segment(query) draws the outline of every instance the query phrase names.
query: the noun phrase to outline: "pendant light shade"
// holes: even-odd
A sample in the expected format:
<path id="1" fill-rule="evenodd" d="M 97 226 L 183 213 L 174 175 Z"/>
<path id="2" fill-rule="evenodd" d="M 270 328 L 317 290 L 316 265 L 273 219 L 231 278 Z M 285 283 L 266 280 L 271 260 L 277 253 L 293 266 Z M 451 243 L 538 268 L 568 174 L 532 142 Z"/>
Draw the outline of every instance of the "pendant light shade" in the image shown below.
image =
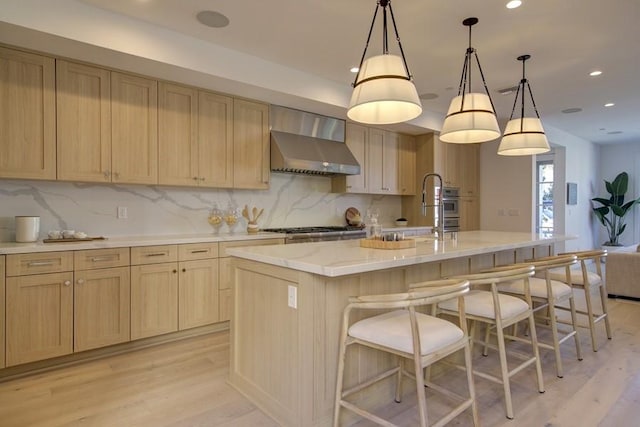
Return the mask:
<path id="1" fill-rule="evenodd" d="M 523 76 L 518 87 L 510 119 L 505 128 L 505 132 L 498 149 L 498 154 L 508 156 L 534 155 L 544 153 L 550 151 L 550 147 L 543 128 L 532 93 L 529 83 L 525 76 L 525 61 L 530 58 L 530 55 L 523 55 L 517 58 L 523 63 Z M 525 113 L 524 101 L 525 95 L 525 85 L 528 90 L 536 117 L 524 117 Z M 520 106 L 521 111 L 520 118 L 513 118 L 518 101 L 519 95 L 521 100 Z"/>
<path id="2" fill-rule="evenodd" d="M 476 51 L 471 45 L 471 27 L 479 21 L 476 17 L 464 19 L 463 24 L 469 27 L 469 46 L 466 51 L 462 74 L 459 87 L 458 95 L 452 100 L 439 137 L 441 141 L 449 143 L 481 143 L 497 139 L 500 135 L 500 131 L 495 113 L 495 109 L 488 90 Z M 472 54 L 475 58 L 486 93 L 471 93 L 471 76 Z"/>
<path id="3" fill-rule="evenodd" d="M 358 73 L 353 84 L 354 88 L 348 110 L 347 115 L 351 120 L 368 124 L 388 124 L 404 122 L 413 119 L 421 114 L 422 108 L 419 97 L 408 68 L 396 26 L 390 0 L 379 0 L 377 4 L 364 52 L 362 56 Z M 383 9 L 383 54 L 365 59 L 367 49 L 373 30 L 379 7 Z M 389 10 L 396 38 L 401 56 L 389 54 L 388 48 L 387 25 L 387 7 Z"/>

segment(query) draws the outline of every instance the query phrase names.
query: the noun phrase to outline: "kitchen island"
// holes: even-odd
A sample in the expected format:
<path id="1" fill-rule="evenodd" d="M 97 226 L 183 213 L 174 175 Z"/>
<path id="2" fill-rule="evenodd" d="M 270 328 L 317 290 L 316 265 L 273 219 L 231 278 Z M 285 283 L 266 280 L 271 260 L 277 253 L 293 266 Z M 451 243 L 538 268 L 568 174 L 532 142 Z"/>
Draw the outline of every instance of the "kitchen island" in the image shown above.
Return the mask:
<path id="1" fill-rule="evenodd" d="M 541 237 L 535 234 L 481 231 L 459 232 L 455 240 L 438 241 L 428 237 L 416 238 L 416 248 L 391 250 L 361 248 L 358 240 L 230 249 L 234 274 L 231 331 L 230 383 L 283 426 L 331 426 L 338 350 L 339 332 L 343 311 L 349 296 L 371 294 L 402 292 L 412 283 L 476 271 L 554 253 L 554 244 L 569 239 L 565 236 Z M 348 370 L 345 376 L 345 386 L 349 387 L 358 378 L 368 378 L 385 369 L 393 360 L 368 349 L 359 349 L 348 355 Z M 394 389 L 391 381 L 381 382 L 376 392 L 365 394 L 369 405 L 392 399 Z M 347 413 L 343 421 L 348 425 L 350 421 Z M 366 398 L 355 394 L 355 399 Z"/>

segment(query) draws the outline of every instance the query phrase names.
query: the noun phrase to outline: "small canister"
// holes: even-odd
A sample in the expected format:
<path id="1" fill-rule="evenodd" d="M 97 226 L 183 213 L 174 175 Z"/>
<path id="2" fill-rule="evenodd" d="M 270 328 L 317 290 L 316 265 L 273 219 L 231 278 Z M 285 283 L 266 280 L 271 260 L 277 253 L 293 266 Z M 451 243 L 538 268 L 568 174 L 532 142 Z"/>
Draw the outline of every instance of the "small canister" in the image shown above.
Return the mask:
<path id="1" fill-rule="evenodd" d="M 34 242 L 38 240 L 40 228 L 40 216 L 15 216 L 16 238 L 16 242 Z"/>

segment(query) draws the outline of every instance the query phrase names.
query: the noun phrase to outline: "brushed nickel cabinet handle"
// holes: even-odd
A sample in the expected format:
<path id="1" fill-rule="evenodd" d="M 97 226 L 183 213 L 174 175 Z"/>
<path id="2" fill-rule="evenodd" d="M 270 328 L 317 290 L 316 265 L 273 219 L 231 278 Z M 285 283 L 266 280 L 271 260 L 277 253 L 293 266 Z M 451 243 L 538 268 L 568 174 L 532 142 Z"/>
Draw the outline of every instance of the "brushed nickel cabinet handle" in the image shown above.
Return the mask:
<path id="1" fill-rule="evenodd" d="M 204 177 L 200 177 L 199 180 L 201 181 L 205 181 L 205 178 Z"/>
<path id="2" fill-rule="evenodd" d="M 105 170 L 103 173 L 103 174 L 106 179 L 110 178 L 111 174 L 112 173 L 108 170 Z"/>
<path id="3" fill-rule="evenodd" d="M 116 259 L 116 256 L 114 255 L 110 256 L 94 257 L 90 258 L 90 261 L 94 262 L 111 261 Z"/>
<path id="4" fill-rule="evenodd" d="M 192 250 L 191 252 L 192 254 L 203 253 L 208 253 L 209 251 L 208 249 L 205 249 L 201 250 Z"/>
<path id="5" fill-rule="evenodd" d="M 63 282 L 64 286 L 69 286 L 71 285 L 71 281 L 67 280 Z"/>
<path id="6" fill-rule="evenodd" d="M 153 257 L 162 256 L 166 256 L 169 254 L 166 252 L 162 252 L 160 253 L 153 253 L 145 254 L 146 257 Z"/>
<path id="7" fill-rule="evenodd" d="M 77 284 L 81 285 L 85 283 L 85 280 L 83 279 L 78 279 L 77 282 Z"/>

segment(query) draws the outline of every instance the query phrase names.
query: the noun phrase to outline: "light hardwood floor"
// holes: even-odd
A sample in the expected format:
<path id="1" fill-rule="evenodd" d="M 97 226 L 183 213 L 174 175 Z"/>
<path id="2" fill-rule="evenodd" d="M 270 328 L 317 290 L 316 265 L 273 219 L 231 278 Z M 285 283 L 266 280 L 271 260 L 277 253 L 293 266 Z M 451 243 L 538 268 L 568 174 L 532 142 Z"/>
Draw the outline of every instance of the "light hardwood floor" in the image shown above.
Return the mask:
<path id="1" fill-rule="evenodd" d="M 221 426 L 274 426 L 278 425 L 226 383 L 229 358 L 229 337 L 226 331 L 163 345 L 0 383 L 0 427 L 47 426 L 143 426 L 164 427 Z M 578 363 L 571 341 L 563 345 L 565 376 L 561 379 L 555 377 L 553 352 L 542 350 L 546 394 L 539 394 L 535 389 L 534 369 L 527 369 L 513 378 L 512 387 L 516 419 L 511 421 L 505 419 L 501 386 L 476 378 L 482 426 L 489 426 L 568 426 L 633 426 L 640 417 L 640 303 L 615 300 L 608 300 L 614 336 L 612 341 L 606 341 L 603 326 L 598 326 L 599 352 L 592 352 L 587 331 L 580 329 L 584 360 Z M 384 410 L 384 416 L 404 426 L 416 425 L 413 396 L 407 396 L 401 404 L 390 403 Z M 428 394 L 428 404 L 431 415 L 436 416 L 444 407 L 438 397 Z M 498 367 L 497 359 L 491 354 L 486 359 L 478 355 L 473 361 L 479 366 Z M 441 376 L 440 380 L 454 385 L 463 379 L 457 371 Z M 471 426 L 469 415 L 463 414 L 453 421 L 450 425 Z"/>

